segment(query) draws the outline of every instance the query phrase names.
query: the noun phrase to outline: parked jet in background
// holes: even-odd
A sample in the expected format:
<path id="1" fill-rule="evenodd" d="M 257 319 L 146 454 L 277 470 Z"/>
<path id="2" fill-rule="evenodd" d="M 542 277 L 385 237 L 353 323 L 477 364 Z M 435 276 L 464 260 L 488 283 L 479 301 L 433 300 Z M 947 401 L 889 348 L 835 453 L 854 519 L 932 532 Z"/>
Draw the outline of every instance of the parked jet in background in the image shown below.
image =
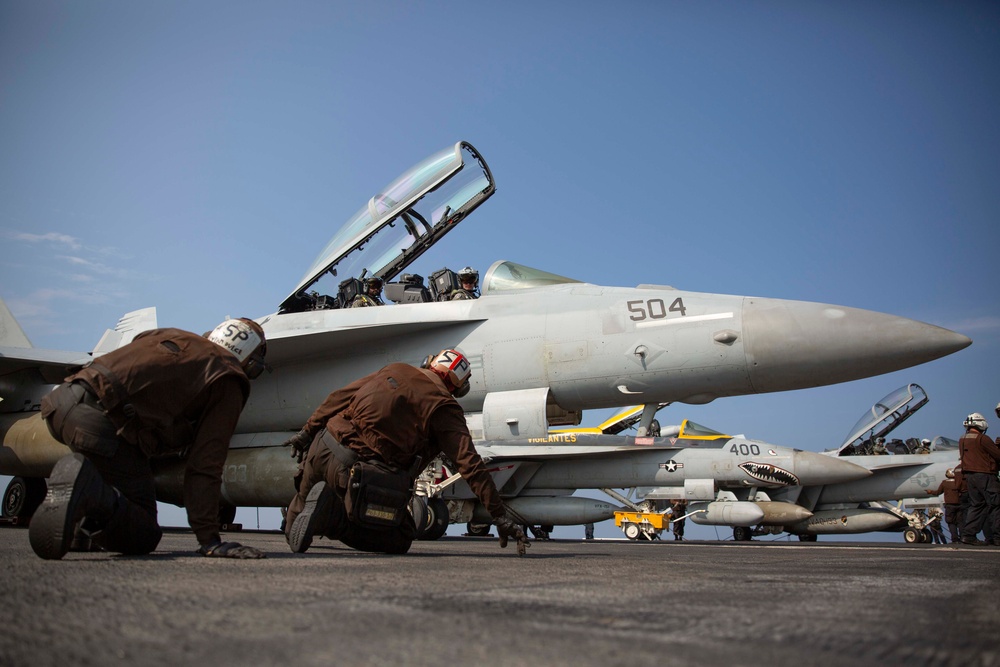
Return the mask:
<path id="1" fill-rule="evenodd" d="M 417 364 L 428 354 L 446 347 L 459 347 L 473 364 L 472 390 L 461 401 L 477 441 L 547 438 L 549 426 L 580 424 L 583 411 L 639 402 L 649 406 L 672 402 L 703 404 L 720 397 L 801 389 L 869 377 L 937 359 L 970 345 L 969 338 L 942 328 L 896 316 L 826 304 L 681 291 L 668 286 L 610 287 L 588 284 L 505 261 L 494 262 L 483 278 L 480 299 L 437 302 L 432 297 L 443 287 L 403 271 L 496 192 L 487 163 L 470 144 L 461 141 L 416 165 L 368 200 L 331 241 L 276 313 L 259 319 L 268 336 L 268 361 L 274 372 L 257 380 L 237 428 L 226 470 L 227 501 L 235 505 L 265 506 L 285 504 L 291 493 L 272 447 L 299 428 L 330 391 L 395 360 Z M 33 349 L 4 309 L 0 343 L 1 474 L 14 475 L 37 491 L 60 453 L 37 416 L 38 401 L 51 384 L 91 357 L 87 354 L 50 353 Z M 397 305 L 371 308 L 346 308 L 364 278 L 375 276 L 386 282 L 385 295 Z M 92 353 L 98 355 L 156 322 L 148 310 L 129 315 Z"/>
<path id="2" fill-rule="evenodd" d="M 936 488 L 945 477 L 945 472 L 959 464 L 957 442 L 941 437 L 935 438 L 929 453 L 917 454 L 915 444 L 900 442 L 895 454 L 891 447 L 885 455 L 853 454 L 858 451 L 872 452 L 874 442 L 886 436 L 929 401 L 927 394 L 919 385 L 910 384 L 891 393 L 874 404 L 856 424 L 840 447 L 821 455 L 851 463 L 872 473 L 854 480 L 813 485 L 804 482 L 770 490 L 720 491 L 717 500 L 734 502 L 750 512 L 753 505 L 776 502 L 786 505 L 793 504 L 809 512 L 810 516 L 796 519 L 792 513 L 782 517 L 766 517 L 754 525 L 735 521 L 714 521 L 707 515 L 691 516 L 694 523 L 732 526 L 735 540 L 749 540 L 755 535 L 790 533 L 805 541 L 811 541 L 824 534 L 852 534 L 882 531 L 903 531 L 914 526 L 917 531 L 905 533 L 908 541 L 920 541 L 921 525 L 915 526 L 913 517 L 887 501 L 917 500 L 916 505 L 927 503 L 926 490 Z M 643 494 L 646 499 L 680 497 L 656 488 Z"/>

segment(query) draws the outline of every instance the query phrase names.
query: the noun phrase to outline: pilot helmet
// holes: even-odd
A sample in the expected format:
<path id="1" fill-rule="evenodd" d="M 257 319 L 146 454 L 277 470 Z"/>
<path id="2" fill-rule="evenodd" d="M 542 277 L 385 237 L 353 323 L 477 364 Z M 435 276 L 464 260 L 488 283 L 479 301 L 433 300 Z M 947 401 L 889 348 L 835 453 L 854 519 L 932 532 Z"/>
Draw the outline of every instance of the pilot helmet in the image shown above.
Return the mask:
<path id="1" fill-rule="evenodd" d="M 457 276 L 460 283 L 472 283 L 474 287 L 478 287 L 479 277 L 479 272 L 469 266 L 468 266 L 458 271 Z"/>
<path id="2" fill-rule="evenodd" d="M 248 377 L 255 380 L 266 368 L 264 361 L 266 353 L 266 343 L 265 334 L 261 326 L 256 322 L 247 318 L 228 319 L 220 324 L 211 332 L 207 336 L 208 340 L 224 348 L 236 356 Z"/>
<path id="3" fill-rule="evenodd" d="M 429 355 L 424 361 L 421 367 L 432 371 L 442 378 L 451 393 L 456 397 L 463 397 L 470 391 L 471 366 L 468 360 L 460 351 L 453 349 L 445 349 L 435 355 Z"/>
<path id="4" fill-rule="evenodd" d="M 371 276 L 364 279 L 363 284 L 363 290 L 367 292 L 372 289 L 379 291 L 381 291 L 383 287 L 383 280 L 377 276 Z"/>
<path id="5" fill-rule="evenodd" d="M 965 420 L 963 424 L 966 429 L 972 428 L 977 430 L 982 433 L 986 433 L 988 429 L 988 424 L 985 418 L 979 413 L 971 413 Z"/>

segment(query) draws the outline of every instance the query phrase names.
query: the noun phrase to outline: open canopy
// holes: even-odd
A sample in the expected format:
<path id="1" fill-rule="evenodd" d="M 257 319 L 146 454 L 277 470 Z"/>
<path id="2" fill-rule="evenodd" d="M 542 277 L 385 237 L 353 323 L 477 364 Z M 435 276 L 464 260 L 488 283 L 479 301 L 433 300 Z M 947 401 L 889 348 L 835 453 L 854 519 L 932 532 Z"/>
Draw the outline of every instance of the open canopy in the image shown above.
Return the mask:
<path id="1" fill-rule="evenodd" d="M 839 450 L 841 455 L 848 455 L 868 451 L 876 438 L 885 437 L 929 401 L 927 394 L 919 385 L 911 383 L 892 392 L 874 404 L 858 421 L 851 430 Z"/>
<path id="2" fill-rule="evenodd" d="M 390 281 L 496 191 L 488 165 L 468 142 L 458 142 L 415 165 L 373 196 L 330 240 L 293 292 L 282 302 L 279 312 L 295 312 L 323 307 L 323 296 L 315 289 L 322 278 L 334 277 L 333 294 L 339 280 L 376 276 L 384 281 Z"/>

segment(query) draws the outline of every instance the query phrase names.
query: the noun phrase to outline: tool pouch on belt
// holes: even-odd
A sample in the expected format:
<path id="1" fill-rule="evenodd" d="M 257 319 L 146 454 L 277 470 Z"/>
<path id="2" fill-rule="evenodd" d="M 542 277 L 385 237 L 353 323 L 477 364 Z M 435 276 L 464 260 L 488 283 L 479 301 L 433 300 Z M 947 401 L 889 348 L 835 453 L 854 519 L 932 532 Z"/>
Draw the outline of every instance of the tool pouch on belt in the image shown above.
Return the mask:
<path id="1" fill-rule="evenodd" d="M 375 527 L 394 527 L 400 524 L 407 509 L 411 494 L 411 481 L 408 472 L 376 460 L 369 461 L 357 461 L 350 469 L 348 486 L 344 501 L 348 517 L 353 522 Z"/>
<path id="2" fill-rule="evenodd" d="M 50 434 L 59 442 L 63 442 L 62 433 L 65 419 L 71 410 L 83 400 L 85 389 L 78 384 L 64 383 L 41 399 L 41 415 L 47 426 Z"/>

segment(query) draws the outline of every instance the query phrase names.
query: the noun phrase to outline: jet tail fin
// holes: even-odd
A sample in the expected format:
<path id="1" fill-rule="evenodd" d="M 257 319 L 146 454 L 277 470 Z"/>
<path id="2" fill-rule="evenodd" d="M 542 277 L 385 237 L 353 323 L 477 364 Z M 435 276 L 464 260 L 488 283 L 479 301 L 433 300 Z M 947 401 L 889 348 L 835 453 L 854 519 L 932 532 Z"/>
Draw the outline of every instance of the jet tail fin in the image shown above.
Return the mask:
<path id="1" fill-rule="evenodd" d="M 33 346 L 7 306 L 4 301 L 0 298 L 0 347 L 27 348 L 32 348 Z"/>
<path id="2" fill-rule="evenodd" d="M 126 313 L 118 322 L 115 328 L 107 330 L 92 352 L 94 357 L 113 351 L 131 342 L 141 332 L 157 328 L 157 318 L 155 306 Z"/>

